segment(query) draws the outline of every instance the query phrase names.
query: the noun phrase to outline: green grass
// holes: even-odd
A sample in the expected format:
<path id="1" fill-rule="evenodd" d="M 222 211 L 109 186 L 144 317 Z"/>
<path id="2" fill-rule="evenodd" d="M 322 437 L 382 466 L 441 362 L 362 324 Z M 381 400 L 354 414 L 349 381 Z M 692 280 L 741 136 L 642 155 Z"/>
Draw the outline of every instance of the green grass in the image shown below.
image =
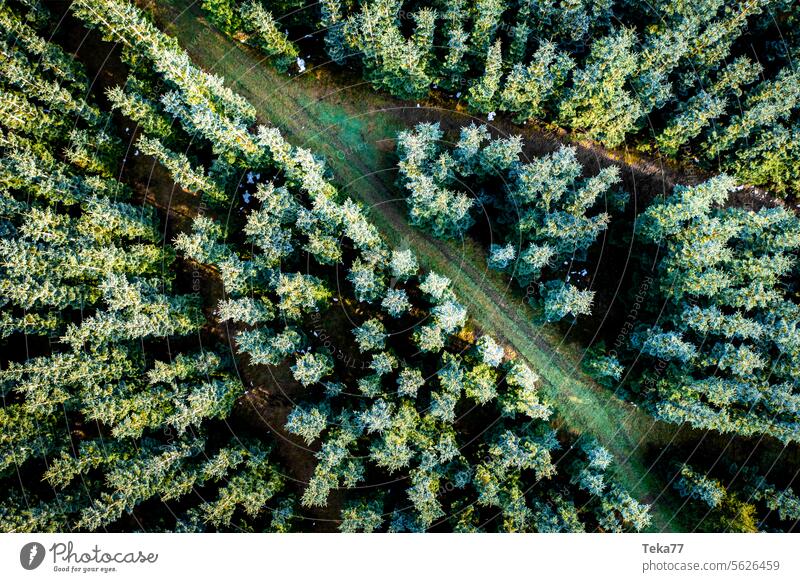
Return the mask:
<path id="1" fill-rule="evenodd" d="M 412 247 L 422 265 L 450 278 L 459 297 L 468 305 L 472 317 L 482 329 L 505 341 L 538 372 L 545 397 L 553 404 L 562 428 L 578 435 L 593 435 L 614 454 L 618 462 L 616 477 L 637 498 L 652 503 L 653 531 L 686 531 L 678 509 L 680 502 L 646 464 L 645 451 L 662 448 L 676 438 L 677 427 L 657 422 L 640 409 L 614 396 L 579 371 L 580 347 L 562 344 L 562 336 L 555 327 L 534 325 L 534 312 L 523 300 L 522 294 L 503 276 L 486 269 L 486 251 L 473 241 L 442 242 L 407 224 L 401 194 L 394 184 L 393 136 L 424 114 L 413 104 L 407 105 L 376 93 L 362 81 L 323 69 L 290 78 L 277 72 L 252 51 L 218 33 L 203 19 L 199 9 L 187 0 L 172 0 L 159 4 L 158 20 L 175 37 L 201 67 L 225 77 L 228 85 L 251 101 L 257 110 L 261 121 L 278 126 L 293 145 L 304 147 L 325 156 L 342 191 L 365 204 L 371 219 L 393 246 Z M 468 119 L 460 113 L 443 110 L 430 113 L 432 120 L 439 116 Z"/>

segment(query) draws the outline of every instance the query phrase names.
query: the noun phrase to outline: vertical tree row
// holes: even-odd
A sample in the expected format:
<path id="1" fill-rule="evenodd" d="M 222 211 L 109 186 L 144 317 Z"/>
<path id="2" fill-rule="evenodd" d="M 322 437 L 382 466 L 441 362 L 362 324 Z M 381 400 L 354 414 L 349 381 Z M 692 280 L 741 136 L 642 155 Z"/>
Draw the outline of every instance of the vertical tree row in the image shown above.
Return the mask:
<path id="1" fill-rule="evenodd" d="M 131 530 L 173 528 L 179 523 L 225 528 L 247 517 L 263 517 L 268 500 L 281 491 L 283 480 L 269 459 L 270 443 L 254 440 L 243 443 L 208 426 L 226 418 L 244 389 L 225 359 L 209 350 L 188 347 L 205 323 L 198 296 L 173 292 L 174 251 L 163 243 L 159 221 L 153 209 L 133 202 L 130 186 L 121 180 L 122 144 L 112 116 L 87 99 L 93 92 L 81 65 L 54 43 L 48 42 L 50 20 L 40 7 L 34 20 L 4 4 L 0 9 L 4 55 L 0 64 L 3 107 L 0 177 L 0 296 L 2 335 L 6 346 L 25 345 L 25 350 L 9 348 L 0 376 L 2 440 L 0 446 L 0 476 L 4 485 L 0 522 L 2 531 Z"/>
<path id="2" fill-rule="evenodd" d="M 273 12 L 269 17 L 254 17 L 255 12 L 267 14 L 261 3 L 215 0 L 202 3 L 216 24 L 231 35 L 243 34 L 252 40 L 254 27 L 262 40 L 255 42 L 284 69 L 298 52 L 273 23 L 276 17 L 298 43 L 322 35 L 327 56 L 337 63 L 358 66 L 373 85 L 403 99 L 420 99 L 439 86 L 480 114 L 506 111 L 519 122 L 533 119 L 572 128 L 612 148 L 630 142 L 645 150 L 659 149 L 664 155 L 700 159 L 706 166 L 735 174 L 741 181 L 770 187 L 780 194 L 796 193 L 800 168 L 796 139 L 798 81 L 790 62 L 798 47 L 792 24 L 798 19 L 797 6 L 777 0 L 704 1 L 697 4 L 682 2 L 635 3 L 609 0 L 585 0 L 563 3 L 480 1 L 470 6 L 462 2 L 403 2 L 399 0 L 372 0 L 348 4 L 332 0 L 313 8 L 272 0 L 262 3 Z"/>
<path id="3" fill-rule="evenodd" d="M 610 217 L 607 212 L 591 213 L 609 198 L 614 206 L 623 200 L 613 189 L 620 180 L 617 168 L 611 165 L 592 178 L 584 178 L 574 148 L 564 147 L 553 153 L 526 163 L 521 160 L 522 143 L 519 137 L 492 139 L 486 126 L 472 125 L 462 129 L 459 139 L 449 150 L 442 145 L 443 134 L 437 124 L 420 124 L 412 131 L 402 132 L 398 138 L 400 179 L 408 192 L 409 217 L 412 223 L 442 237 L 463 236 L 474 222 L 473 209 L 478 202 L 491 209 L 504 240 L 500 244 L 492 243 L 489 250 L 489 267 L 510 273 L 524 288 L 534 284 L 539 288 L 534 300 L 542 305 L 546 320 L 553 321 L 590 314 L 593 292 L 569 282 L 571 275 L 582 270 L 587 250 L 607 226 Z"/>

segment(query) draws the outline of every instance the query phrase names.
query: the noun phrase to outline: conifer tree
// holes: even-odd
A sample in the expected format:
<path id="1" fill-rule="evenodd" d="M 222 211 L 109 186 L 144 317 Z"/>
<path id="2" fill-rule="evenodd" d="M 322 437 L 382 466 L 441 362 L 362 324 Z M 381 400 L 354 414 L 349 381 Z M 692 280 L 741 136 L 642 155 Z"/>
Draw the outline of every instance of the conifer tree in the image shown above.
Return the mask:
<path id="1" fill-rule="evenodd" d="M 588 136 L 612 147 L 620 145 L 624 140 L 626 135 L 634 130 L 645 111 L 641 102 L 627 87 L 627 83 L 639 67 L 634 49 L 635 36 L 632 30 L 623 28 L 594 41 L 585 65 L 573 72 L 571 88 L 567 90 L 560 104 L 559 119 L 569 126 L 586 131 Z"/>

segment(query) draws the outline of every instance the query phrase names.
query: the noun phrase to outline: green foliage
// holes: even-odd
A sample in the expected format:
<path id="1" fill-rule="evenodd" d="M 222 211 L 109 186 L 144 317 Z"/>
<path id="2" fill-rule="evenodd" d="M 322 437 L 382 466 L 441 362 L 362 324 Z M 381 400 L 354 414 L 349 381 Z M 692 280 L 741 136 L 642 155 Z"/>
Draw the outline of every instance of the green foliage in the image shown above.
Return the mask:
<path id="1" fill-rule="evenodd" d="M 439 125 L 422 123 L 412 131 L 400 132 L 397 145 L 401 180 L 408 191 L 409 218 L 413 224 L 429 230 L 436 236 L 459 236 L 473 223 L 469 214 L 451 218 L 455 207 L 450 188 L 454 185 L 468 184 L 471 191 L 501 190 L 502 194 L 484 198 L 498 214 L 497 222 L 505 227 L 506 244 L 492 244 L 489 251 L 488 267 L 509 272 L 523 286 L 540 282 L 540 294 L 532 300 L 542 305 L 547 321 L 589 314 L 594 293 L 569 283 L 570 271 L 580 271 L 579 264 L 585 260 L 588 248 L 607 227 L 610 217 L 607 212 L 591 213 L 621 180 L 616 166 L 605 167 L 595 176 L 584 178 L 574 148 L 564 147 L 551 154 L 524 163 L 521 159 L 522 140 L 518 137 L 492 139 L 486 127 L 471 125 L 462 129 L 459 139 L 450 152 L 440 146 L 443 135 Z M 547 276 L 560 278 L 542 281 Z"/>
<path id="2" fill-rule="evenodd" d="M 471 108 L 480 113 L 487 113 L 495 109 L 496 95 L 500 87 L 502 71 L 502 45 L 499 39 L 487 50 L 483 76 L 474 84 L 469 88 L 467 101 Z"/>
<path id="3" fill-rule="evenodd" d="M 473 16 L 472 32 L 471 34 L 474 52 L 479 55 L 483 55 L 487 50 L 496 34 L 502 13 L 505 9 L 505 3 L 500 0 L 477 0 L 471 11 Z"/>
<path id="4" fill-rule="evenodd" d="M 425 384 L 425 380 L 419 370 L 414 368 L 406 368 L 404 367 L 397 376 L 397 387 L 398 395 L 403 396 L 416 397 L 418 390 Z"/>
<path id="5" fill-rule="evenodd" d="M 328 412 L 324 406 L 309 406 L 307 409 L 300 406 L 295 406 L 292 410 L 287 419 L 286 428 L 290 433 L 295 434 L 303 438 L 308 445 L 318 438 L 328 425 Z"/>
<path id="6" fill-rule="evenodd" d="M 326 52 L 331 59 L 338 64 L 343 64 L 348 54 L 346 46 L 346 42 L 343 29 L 343 23 L 344 17 L 340 0 L 322 0 L 320 4 L 321 17 L 320 20 L 320 27 L 326 31 L 324 39 Z"/>
<path id="7" fill-rule="evenodd" d="M 469 63 L 465 57 L 469 49 L 469 34 L 465 29 L 465 19 L 464 0 L 458 0 L 448 3 L 448 9 L 444 16 L 447 51 L 440 71 L 442 85 L 453 91 L 458 91 L 464 81 L 464 75 L 469 69 Z"/>
<path id="8" fill-rule="evenodd" d="M 587 357 L 585 364 L 587 371 L 601 383 L 609 387 L 620 381 L 625 369 L 620 363 L 618 358 L 614 356 L 602 355 L 592 355 Z"/>
<path id="9" fill-rule="evenodd" d="M 697 473 L 688 464 L 684 464 L 679 468 L 677 477 L 672 486 L 677 490 L 682 497 L 686 497 L 704 502 L 710 508 L 717 508 L 722 502 L 726 493 L 725 489 L 719 481 Z"/>
<path id="10" fill-rule="evenodd" d="M 310 352 L 298 357 L 295 364 L 292 368 L 292 372 L 295 378 L 305 387 L 319 382 L 324 377 L 330 374 L 333 370 L 333 361 L 327 354 L 321 353 L 310 353 Z"/>
<path id="11" fill-rule="evenodd" d="M 736 182 L 723 175 L 693 187 L 677 186 L 668 200 L 651 206 L 641 218 L 642 232 L 647 239 L 663 246 L 659 265 L 660 291 L 666 306 L 658 325 L 644 326 L 631 336 L 633 345 L 649 362 L 661 360 L 663 373 L 643 372 L 642 387 L 659 418 L 675 422 L 688 422 L 697 427 L 745 435 L 766 434 L 787 442 L 796 441 L 800 435 L 795 376 L 800 352 L 795 332 L 798 310 L 789 283 L 797 270 L 797 250 L 800 246 L 800 220 L 782 207 L 766 208 L 756 211 L 722 206 Z"/>
<path id="12" fill-rule="evenodd" d="M 236 0 L 202 0 L 201 5 L 204 10 L 208 13 L 213 23 L 227 34 L 232 34 L 240 30 L 244 23 L 239 11 L 236 6 Z"/>
<path id="13" fill-rule="evenodd" d="M 601 528 L 614 533 L 624 531 L 627 527 L 639 532 L 646 528 L 650 523 L 649 506 L 639 503 L 628 493 L 617 486 L 613 484 L 603 497 L 597 517 Z"/>
<path id="14" fill-rule="evenodd" d="M 390 268 L 392 277 L 402 280 L 406 280 L 413 276 L 417 273 L 419 267 L 416 258 L 411 250 L 409 249 L 402 251 L 393 251 L 391 257 Z"/>
<path id="15" fill-rule="evenodd" d="M 388 289 L 384 298 L 381 304 L 382 309 L 387 312 L 390 316 L 397 318 L 401 316 L 410 310 L 411 304 L 404 289 Z"/>
<path id="16" fill-rule="evenodd" d="M 355 328 L 353 332 L 360 351 L 365 352 L 375 350 L 380 350 L 384 348 L 387 336 L 384 325 L 376 319 L 370 319 L 360 326 Z"/>
<path id="17" fill-rule="evenodd" d="M 580 290 L 562 281 L 550 281 L 542 285 L 542 293 L 544 304 L 544 316 L 547 321 L 558 321 L 568 316 L 575 318 L 579 316 L 591 314 L 591 308 L 594 292 L 587 290 Z"/>
<path id="18" fill-rule="evenodd" d="M 543 42 L 533 55 L 530 63 L 526 65 L 516 62 L 505 80 L 501 96 L 501 109 L 514 114 L 516 122 L 521 122 L 534 118 L 544 118 L 555 97 L 557 97 L 568 78 L 570 72 L 574 66 L 574 62 L 567 54 L 560 52 L 552 42 Z"/>
<path id="19" fill-rule="evenodd" d="M 632 132 L 640 122 L 640 118 L 646 113 L 640 101 L 628 89 L 627 84 L 639 67 L 634 49 L 635 35 L 631 29 L 623 28 L 606 37 L 601 38 L 592 43 L 592 48 L 584 67 L 575 71 L 573 75 L 573 84 L 560 104 L 559 119 L 575 128 L 585 130 L 590 137 L 598 140 L 611 147 L 619 146 L 624 140 L 626 134 Z"/>
<path id="20" fill-rule="evenodd" d="M 476 346 L 478 350 L 482 362 L 488 366 L 495 367 L 499 366 L 502 362 L 505 355 L 504 349 L 489 335 L 484 335 L 479 338 Z"/>
<path id="21" fill-rule="evenodd" d="M 373 301 L 381 296 L 383 284 L 382 277 L 376 273 L 375 267 L 371 264 L 359 258 L 354 261 L 347 276 L 348 280 L 352 283 L 356 299 L 360 301 Z"/>
<path id="22" fill-rule="evenodd" d="M 0 251 L 0 320 L 3 336 L 16 343 L 27 334 L 28 352 L 3 354 L 0 393 L 8 403 L 0 413 L 0 472 L 4 492 L 0 507 L 1 531 L 89 531 L 127 528 L 130 517 L 148 503 L 174 504 L 187 510 L 186 519 L 145 512 L 134 519 L 144 528 L 229 529 L 238 506 L 244 511 L 240 519 L 256 519 L 268 500 L 279 493 L 284 483 L 269 458 L 267 443 L 231 441 L 210 426 L 228 419 L 244 388 L 225 360 L 212 351 L 194 349 L 190 340 L 206 324 L 197 295 L 173 293 L 175 251 L 162 240 L 163 228 L 153 207 L 127 203 L 132 187 L 118 179 L 123 153 L 113 118 L 90 102 L 96 97 L 78 63 L 58 46 L 38 37 L 9 6 L 0 7 L 4 38 L 15 37 L 15 48 L 3 61 L 2 94 L 17 86 L 25 94 L 11 94 L 10 105 L 29 113 L 50 109 L 40 120 L 52 123 L 48 131 L 38 131 L 25 121 L 3 122 Z M 167 163 L 175 159 L 156 139 L 179 139 L 164 122 L 157 95 L 142 93 L 148 85 L 134 81 L 128 94 L 118 89 L 109 91 L 111 105 L 155 137 L 148 138 Z M 93 2 L 89 12 L 95 20 L 130 33 L 148 25 L 128 3 Z M 151 28 L 150 57 L 187 63 L 186 56 L 159 32 Z M 271 305 L 228 304 L 221 309 L 233 318 L 256 320 L 271 317 Z M 214 82 L 195 69 L 184 68 L 181 89 L 198 96 Z M 71 5 L 78 15 L 87 15 L 85 2 Z M 203 489 L 207 503 L 199 503 L 194 489 Z M 29 484 L 42 480 L 48 485 L 33 491 Z M 212 82 L 208 87 L 192 86 L 202 78 Z"/>
<path id="23" fill-rule="evenodd" d="M 158 104 L 143 96 L 138 90 L 139 80 L 129 78 L 126 88 L 114 87 L 107 91 L 107 96 L 113 109 L 119 110 L 123 115 L 137 124 L 146 135 L 154 135 L 168 138 L 172 132 L 171 122 L 160 112 Z"/>
<path id="24" fill-rule="evenodd" d="M 676 155 L 680 147 L 697 137 L 713 122 L 724 114 L 732 98 L 740 98 L 742 91 L 741 87 L 754 81 L 762 71 L 761 66 L 751 61 L 746 57 L 739 57 L 733 61 L 718 74 L 715 82 L 706 89 L 701 89 L 693 96 L 679 103 L 673 116 L 660 134 L 656 136 L 657 145 L 668 155 Z"/>
<path id="25" fill-rule="evenodd" d="M 759 528 L 767 522 L 783 521 L 792 524 L 800 517 L 800 499 L 790 486 L 783 489 L 769 482 L 765 476 L 759 474 L 755 468 L 747 467 L 739 467 L 734 463 L 730 467 L 730 472 L 741 478 L 741 490 L 736 492 L 737 496 L 744 497 L 748 501 L 747 512 L 748 522 L 753 522 L 755 518 L 754 513 L 760 516 Z M 755 504 L 759 505 L 762 510 L 759 514 L 756 510 Z M 754 526 L 751 531 L 755 530 Z"/>
<path id="26" fill-rule="evenodd" d="M 724 499 L 720 508 L 717 512 L 713 512 L 706 517 L 703 522 L 704 529 L 711 532 L 742 533 L 755 533 L 759 531 L 756 516 L 756 508 L 752 505 L 741 500 L 736 495 L 727 495 Z"/>
<path id="27" fill-rule="evenodd" d="M 380 528 L 384 521 L 383 514 L 383 505 L 379 500 L 370 501 L 362 500 L 358 502 L 349 504 L 342 510 L 341 522 L 339 526 L 339 531 L 346 533 L 355 533 L 359 532 L 366 533 L 374 532 Z"/>
<path id="28" fill-rule="evenodd" d="M 298 48 L 287 38 L 286 34 L 278 29 L 276 22 L 271 13 L 264 9 L 261 3 L 255 0 L 249 0 L 242 4 L 239 10 L 241 18 L 241 26 L 251 34 L 249 41 L 273 59 L 278 68 L 285 71 L 298 57 Z"/>
<path id="29" fill-rule="evenodd" d="M 235 411 L 253 372 L 291 374 L 303 388 L 303 402 L 289 409 L 284 428 L 307 442 L 315 460 L 299 504 L 325 506 L 333 489 L 342 489 L 341 531 L 422 531 L 445 524 L 456 508 L 475 507 L 458 525 L 464 529 L 490 523 L 499 510 L 498 531 L 596 528 L 596 503 L 570 502 L 570 478 L 557 475 L 551 453 L 560 445 L 548 423 L 552 410 L 539 394 L 537 374 L 486 336 L 474 345 L 467 330 L 468 315 L 443 276 L 421 272 L 413 254 L 390 250 L 361 208 L 336 191 L 320 158 L 287 143 L 276 128 L 255 127 L 255 109 L 216 78 L 195 67 L 183 51 L 129 3 L 121 0 L 74 0 L 69 9 L 83 23 L 121 46 L 122 63 L 138 76 L 108 94 L 113 107 L 139 129 L 138 144 L 177 184 L 223 202 L 247 172 L 258 182 L 253 203 L 223 229 L 213 208 L 176 227 L 175 241 L 164 241 L 157 214 L 117 199 L 140 187 L 135 172 L 121 174 L 127 185 L 112 178 L 120 162 L 112 116 L 85 100 L 79 76 L 51 67 L 61 53 L 29 50 L 23 41 L 4 54 L 2 89 L 28 101 L 11 99 L 28 117 L 3 123 L 0 207 L 0 302 L 5 333 L 53 334 L 30 343 L 31 353 L 2 360 L 0 393 L 10 403 L 0 411 L 0 476 L 8 486 L 21 474 L 46 482 L 24 498 L 9 486 L 0 505 L 0 527 L 5 531 L 125 530 L 132 526 L 179 531 L 290 530 L 293 497 L 283 495 L 285 470 L 275 465 L 266 436 L 252 440 Z M 404 39 L 395 4 L 386 2 L 343 24 L 344 41 L 362 46 L 374 64 L 375 78 L 396 89 L 420 93 L 431 81 L 438 12 L 417 11 L 411 38 Z M 511 171 L 522 144 L 513 138 L 483 146 L 483 131 L 466 132 L 453 155 L 478 176 Z M 614 484 L 611 503 L 618 528 L 640 527 L 646 511 Z M 437 208 L 426 218 L 446 232 L 463 230 L 469 219 L 470 200 L 459 209 Z M 229 340 L 238 365 L 193 343 L 217 336 Z M 362 489 L 379 472 L 398 474 L 381 497 L 363 497 Z M 205 3 L 230 30 L 238 30 L 236 3 Z M 477 403 L 494 422 L 490 430 L 457 421 Z M 188 288 L 187 271 L 220 292 L 199 297 L 172 291 Z M 37 131 L 30 117 L 46 106 L 58 120 L 51 131 Z M 500 23 L 480 15 L 480 31 L 492 42 Z M 337 302 L 356 328 L 352 337 L 341 325 Z M 82 132 L 68 150 L 67 118 Z M 354 347 L 369 354 L 361 367 L 348 358 Z M 413 48 L 411 62 L 398 62 L 398 47 Z M 190 269 L 175 267 L 172 243 Z M 379 39 L 365 34 L 372 23 L 380 25 Z M 389 79 L 383 62 L 404 73 Z M 556 527 L 546 520 L 546 508 L 557 512 Z M 44 83 L 33 88 L 21 71 Z M 32 56 L 47 55 L 38 69 Z M 169 511 L 151 512 L 155 503 Z"/>
<path id="30" fill-rule="evenodd" d="M 344 36 L 347 47 L 352 53 L 361 55 L 365 76 L 377 88 L 385 90 L 403 99 L 410 99 L 422 97 L 427 93 L 432 80 L 427 70 L 432 36 L 432 21 L 436 14 L 428 10 L 415 14 L 416 31 L 411 38 L 406 39 L 400 30 L 398 14 L 400 6 L 395 0 L 377 0 L 364 6 L 362 11 L 349 17 L 344 25 Z"/>
<path id="31" fill-rule="evenodd" d="M 159 140 L 142 136 L 138 140 L 137 144 L 143 154 L 152 156 L 162 164 L 173 176 L 176 182 L 187 191 L 206 194 L 213 200 L 226 200 L 225 192 L 201 170 L 193 166 L 185 154 L 169 150 L 161 144 Z"/>
<path id="32" fill-rule="evenodd" d="M 542 481 L 557 478 L 548 453 L 557 444 L 545 424 L 552 410 L 539 394 L 537 374 L 517 360 L 506 360 L 503 348 L 486 335 L 469 351 L 457 348 L 462 339 L 456 337 L 467 323 L 467 313 L 450 288 L 450 281 L 433 272 L 422 273 L 412 252 L 388 250 L 380 239 L 335 260 L 338 273 L 347 272 L 348 285 L 340 287 L 340 300 L 354 320 L 352 335 L 334 331 L 333 302 L 303 302 L 292 322 L 302 327 L 307 316 L 323 327 L 302 335 L 288 328 L 279 333 L 280 318 L 260 318 L 256 300 L 281 312 L 281 303 L 272 296 L 282 280 L 311 281 L 316 275 L 288 271 L 295 265 L 307 265 L 294 241 L 325 222 L 328 236 L 353 240 L 361 236 L 350 227 L 363 217 L 347 202 L 337 203 L 324 184 L 318 184 L 314 194 L 306 193 L 295 183 L 289 185 L 290 199 L 273 188 L 258 195 L 262 206 L 248 212 L 245 232 L 256 233 L 254 222 L 265 223 L 264 211 L 276 195 L 294 201 L 284 218 L 275 218 L 289 238 L 280 266 L 266 268 L 270 246 L 262 245 L 245 259 L 243 249 L 225 239 L 221 227 L 206 220 L 195 221 L 195 234 L 180 238 L 178 247 L 206 265 L 222 264 L 239 256 L 245 276 L 234 298 L 221 301 L 220 313 L 242 312 L 237 318 L 271 326 L 237 331 L 234 339 L 241 353 L 249 353 L 253 365 L 282 365 L 294 352 L 293 376 L 306 388 L 304 402 L 291 407 L 285 429 L 303 439 L 314 452 L 314 469 L 299 502 L 306 507 L 325 507 L 334 489 L 342 490 L 347 499 L 341 514 L 341 531 L 425 531 L 448 516 L 447 483 L 454 483 L 462 500 L 480 500 L 484 485 L 477 475 L 483 448 L 500 436 L 503 448 L 491 449 L 499 459 L 486 468 L 504 492 L 507 529 L 531 531 L 535 528 L 519 498 L 519 482 L 531 469 Z M 462 449 L 471 432 L 455 428 L 459 411 L 476 403 L 498 419 L 497 434 L 477 436 L 481 445 L 468 453 Z M 360 494 L 375 469 L 409 476 L 386 485 L 382 500 Z M 503 165 L 503 148 L 494 147 L 481 157 L 494 165 Z M 322 270 L 317 270 L 320 290 L 338 283 Z M 295 338 L 279 350 L 275 342 L 286 333 Z M 467 159 L 471 141 L 465 136 L 459 155 Z M 420 317 L 424 324 L 408 327 L 405 317 Z M 364 354 L 361 366 L 346 355 L 355 352 Z M 593 513 L 575 510 L 576 521 Z M 381 515 L 401 511 L 388 523 Z M 353 219 L 336 220 L 346 209 Z M 509 143 L 502 146 L 518 152 L 519 144 Z M 321 210 L 312 221 L 309 208 Z M 494 506 L 489 503 L 481 507 L 488 514 Z M 248 288 L 254 295 L 239 297 Z M 279 212 L 280 203 L 266 213 Z M 386 286 L 390 280 L 403 286 Z"/>
<path id="33" fill-rule="evenodd" d="M 797 14 L 791 2 L 737 0 L 728 4 L 714 0 L 694 7 L 684 2 L 647 4 L 601 0 L 540 1 L 513 3 L 490 0 L 419 3 L 402 0 L 324 1 L 303 11 L 301 5 L 283 0 L 205 0 L 202 7 L 219 28 L 238 40 L 264 39 L 257 45 L 283 69 L 296 57 L 296 50 L 287 37 L 302 38 L 312 29 L 323 31 L 325 53 L 320 60 L 358 68 L 373 86 L 402 99 L 420 100 L 440 87 L 451 97 L 465 101 L 472 113 L 509 112 L 519 124 L 531 120 L 560 125 L 613 148 L 628 143 L 646 151 L 658 150 L 712 170 L 734 172 L 740 181 L 767 186 L 782 196 L 797 193 L 798 159 L 794 136 L 798 110 L 791 58 Z M 314 27 L 296 15 L 317 10 Z M 273 20 L 260 15 L 280 15 L 280 31 Z M 762 82 L 752 90 L 746 87 L 758 79 Z M 254 33 L 255 22 L 263 34 Z"/>

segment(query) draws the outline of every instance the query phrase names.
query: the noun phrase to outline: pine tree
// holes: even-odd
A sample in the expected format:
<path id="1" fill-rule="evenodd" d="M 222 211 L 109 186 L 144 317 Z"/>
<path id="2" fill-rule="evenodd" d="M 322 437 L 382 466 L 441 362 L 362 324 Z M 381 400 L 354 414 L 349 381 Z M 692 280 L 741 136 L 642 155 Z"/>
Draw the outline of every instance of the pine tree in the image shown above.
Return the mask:
<path id="1" fill-rule="evenodd" d="M 758 85 L 745 100 L 745 110 L 739 115 L 733 116 L 725 127 L 712 131 L 706 144 L 709 156 L 716 156 L 731 149 L 736 143 L 746 139 L 758 130 L 768 128 L 773 124 L 788 117 L 793 109 L 800 103 L 800 77 L 788 68 L 780 71 L 774 80 L 765 81 Z"/>
<path id="2" fill-rule="evenodd" d="M 486 54 L 495 39 L 496 32 L 500 23 L 500 19 L 505 9 L 504 3 L 499 0 L 477 0 L 473 8 L 473 21 L 471 37 L 472 43 L 472 50 L 477 57 Z"/>
<path id="3" fill-rule="evenodd" d="M 684 463 L 678 470 L 678 478 L 673 482 L 673 486 L 679 493 L 683 497 L 687 497 L 701 501 L 707 505 L 711 509 L 718 507 L 721 503 L 726 493 L 725 489 L 719 481 L 697 473 L 693 468 Z"/>
<path id="4" fill-rule="evenodd" d="M 609 215 L 605 212 L 590 215 L 603 196 L 610 196 L 620 179 L 619 172 L 614 165 L 603 169 L 595 176 L 580 179 L 581 168 L 573 148 L 564 148 L 526 164 L 521 162 L 522 140 L 518 137 L 492 139 L 486 127 L 471 125 L 462 129 L 460 138 L 451 151 L 443 151 L 438 143 L 442 136 L 439 125 L 419 124 L 413 132 L 402 132 L 398 137 L 399 166 L 401 178 L 409 192 L 409 216 L 413 224 L 429 228 L 438 236 L 454 236 L 442 227 L 442 214 L 454 211 L 446 206 L 449 196 L 440 193 L 452 183 L 468 183 L 473 191 L 480 191 L 490 180 L 499 179 L 506 185 L 502 196 L 487 198 L 500 213 L 500 222 L 508 226 L 505 244 L 493 244 L 489 250 L 489 267 L 509 271 L 524 286 L 539 281 L 561 263 L 568 265 L 585 260 L 587 250 L 608 225 Z M 568 273 L 563 273 L 561 282 L 553 281 L 542 285 L 540 297 L 533 299 L 538 303 L 547 303 L 547 318 L 553 320 L 570 315 L 587 315 L 594 293 L 567 284 Z M 432 339 L 436 336 L 427 331 L 422 336 Z"/>
<path id="5" fill-rule="evenodd" d="M 331 359 L 327 354 L 321 353 L 306 353 L 299 357 L 292 369 L 293 375 L 303 386 L 307 386 L 317 383 L 324 377 L 330 374 L 333 369 L 333 363 Z"/>
<path id="6" fill-rule="evenodd" d="M 501 96 L 501 109 L 514 113 L 516 122 L 522 122 L 532 118 L 543 118 L 549 104 L 557 102 L 560 90 L 566 81 L 574 63 L 570 57 L 556 49 L 555 45 L 549 42 L 543 42 L 533 55 L 530 64 L 524 65 L 520 62 L 515 63 L 505 82 Z"/>
<path id="7" fill-rule="evenodd" d="M 137 144 L 143 154 L 152 156 L 162 164 L 171 174 L 179 185 L 189 192 L 206 194 L 211 200 L 223 201 L 227 199 L 223 189 L 207 176 L 203 168 L 193 167 L 187 156 L 181 153 L 170 150 L 163 146 L 159 140 L 142 136 L 138 140 Z"/>
<path id="8" fill-rule="evenodd" d="M 725 113 L 731 97 L 740 97 L 742 85 L 752 83 L 761 71 L 761 67 L 743 56 L 733 61 L 719 73 L 717 79 L 707 90 L 702 88 L 693 96 L 679 104 L 676 112 L 660 134 L 656 136 L 656 141 L 661 150 L 670 155 L 675 155 L 682 146 L 698 136 L 713 122 Z"/>
<path id="9" fill-rule="evenodd" d="M 498 98 L 497 94 L 500 88 L 502 73 L 502 43 L 499 38 L 490 47 L 486 53 L 486 58 L 483 70 L 484 72 L 480 79 L 475 83 L 471 85 L 468 92 L 467 101 L 471 108 L 482 113 L 487 113 L 494 110 Z"/>
<path id="10" fill-rule="evenodd" d="M 677 187 L 669 199 L 648 209 L 642 220 L 643 234 L 650 241 L 661 241 L 666 250 L 659 266 L 662 293 L 671 303 L 659 326 L 644 327 L 632 335 L 633 345 L 649 357 L 663 360 L 668 365 L 659 378 L 644 377 L 648 397 L 658 417 L 675 422 L 689 422 L 694 426 L 746 435 L 767 434 L 787 442 L 798 439 L 796 407 L 785 404 L 795 400 L 791 378 L 797 346 L 783 334 L 798 308 L 786 295 L 781 282 L 796 268 L 796 250 L 800 244 L 800 222 L 780 207 L 755 211 L 722 207 L 736 182 L 724 175 L 694 187 Z M 785 354 L 778 362 L 772 354 Z"/>
<path id="11" fill-rule="evenodd" d="M 569 284 L 561 281 L 550 281 L 542 285 L 542 293 L 544 304 L 544 316 L 547 321 L 558 321 L 569 315 L 576 319 L 578 316 L 591 314 L 591 307 L 594 296 L 594 292 L 587 290 L 580 290 Z"/>
<path id="12" fill-rule="evenodd" d="M 344 17 L 340 0 L 323 0 L 320 4 L 321 15 L 320 24 L 320 28 L 325 30 L 325 48 L 327 53 L 331 60 L 338 64 L 343 64 L 348 56 L 343 28 L 343 23 Z"/>
<path id="13" fill-rule="evenodd" d="M 236 0 L 202 0 L 201 7 L 208 13 L 213 24 L 218 27 L 224 32 L 228 34 L 233 34 L 242 29 L 243 25 L 242 17 L 237 9 Z"/>
<path id="14" fill-rule="evenodd" d="M 463 91 L 466 80 L 463 75 L 469 71 L 469 63 L 466 58 L 469 51 L 469 34 L 466 30 L 466 11 L 464 7 L 464 0 L 455 0 L 447 4 L 447 10 L 443 16 L 447 52 L 439 72 L 442 86 L 451 91 L 457 93 L 459 97 Z"/>

